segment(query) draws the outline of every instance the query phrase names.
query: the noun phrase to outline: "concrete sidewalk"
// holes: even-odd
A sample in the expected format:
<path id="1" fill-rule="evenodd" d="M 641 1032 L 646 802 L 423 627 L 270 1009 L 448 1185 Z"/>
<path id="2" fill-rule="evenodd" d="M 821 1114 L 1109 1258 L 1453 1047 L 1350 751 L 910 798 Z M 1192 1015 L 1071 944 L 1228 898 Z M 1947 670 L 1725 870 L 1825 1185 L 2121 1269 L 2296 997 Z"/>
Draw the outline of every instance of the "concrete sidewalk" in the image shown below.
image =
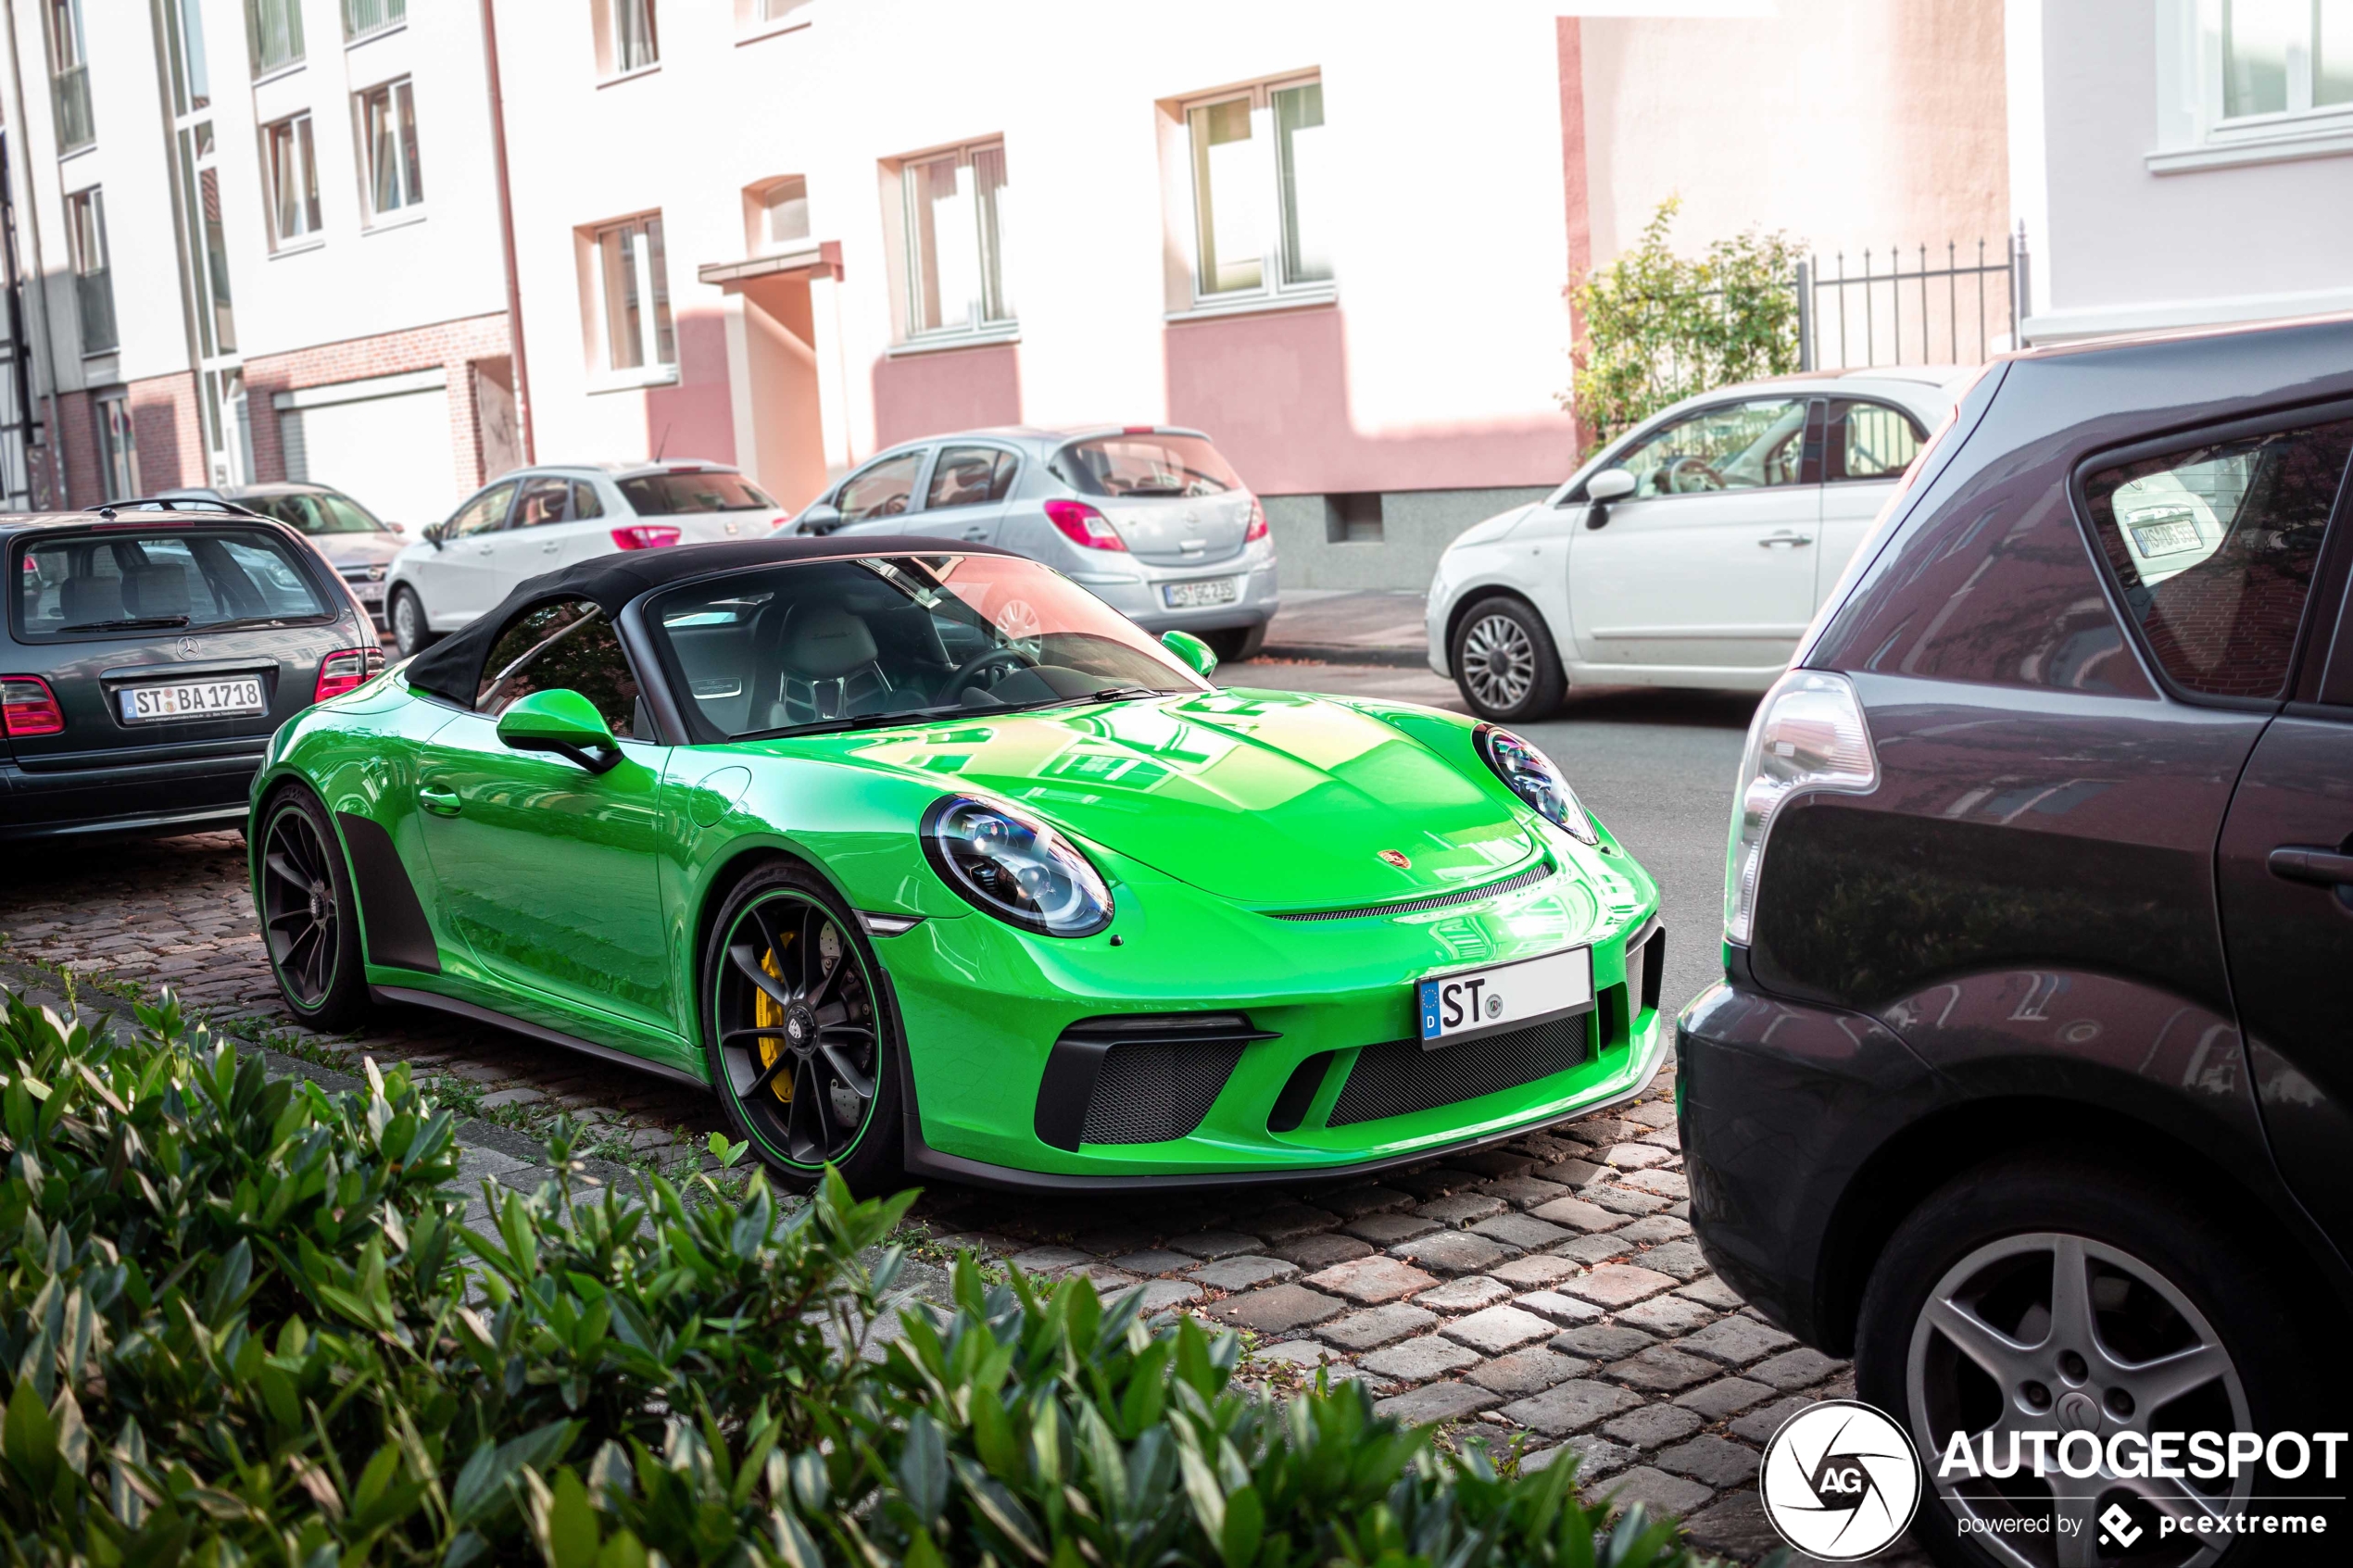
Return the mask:
<path id="1" fill-rule="evenodd" d="M 1285 589 L 1281 608 L 1269 625 L 1263 654 L 1266 657 L 1335 663 L 1355 663 L 1418 667 L 1427 663 L 1427 641 L 1423 620 L 1427 596 L 1416 591 Z"/>

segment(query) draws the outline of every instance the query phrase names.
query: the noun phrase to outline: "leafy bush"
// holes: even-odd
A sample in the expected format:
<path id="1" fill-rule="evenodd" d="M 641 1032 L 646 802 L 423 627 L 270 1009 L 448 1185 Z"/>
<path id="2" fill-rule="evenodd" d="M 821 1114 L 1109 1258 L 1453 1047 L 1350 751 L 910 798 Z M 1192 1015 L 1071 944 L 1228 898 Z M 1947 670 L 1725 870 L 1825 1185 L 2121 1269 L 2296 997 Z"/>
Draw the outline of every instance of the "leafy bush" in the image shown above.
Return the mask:
<path id="1" fill-rule="evenodd" d="M 1568 402 L 1592 451 L 1675 401 L 1728 383 L 1795 371 L 1799 367 L 1798 303 L 1793 284 L 1800 246 L 1781 233 L 1750 233 L 1712 242 L 1701 259 L 1688 260 L 1674 254 L 1667 237 L 1680 203 L 1672 196 L 1661 204 L 1634 246 L 1571 287 L 1571 300 L 1583 327 Z"/>
<path id="2" fill-rule="evenodd" d="M 0 1536 L 8 1562 L 119 1568 L 524 1564 L 581 1568 L 1202 1564 L 1671 1565 L 1690 1562 L 1669 1525 L 1579 1501 L 1567 1462 L 1522 1476 L 1380 1417 L 1353 1386 L 1270 1403 L 1234 1386 L 1235 1338 L 1140 1323 L 1134 1295 L 1105 1306 L 1083 1279 L 1044 1293 L 1024 1277 L 989 1286 L 968 1257 L 954 1273 L 954 1312 L 911 1312 L 883 1354 L 869 1336 L 901 1259 L 884 1244 L 912 1198 L 857 1203 L 832 1179 L 807 1203 L 781 1202 L 756 1173 L 736 1193 L 710 1178 L 590 1195 L 577 1181 L 565 1130 L 549 1148 L 558 1175 L 531 1194 L 484 1185 L 490 1216 L 466 1228 L 451 1114 L 426 1102 L 399 1068 L 346 1094 L 264 1075 L 259 1059 L 184 1022 L 170 997 L 120 1039 L 9 999 L 1 1027 L 0 1355 L 12 1374 L 0 1431 Z"/>

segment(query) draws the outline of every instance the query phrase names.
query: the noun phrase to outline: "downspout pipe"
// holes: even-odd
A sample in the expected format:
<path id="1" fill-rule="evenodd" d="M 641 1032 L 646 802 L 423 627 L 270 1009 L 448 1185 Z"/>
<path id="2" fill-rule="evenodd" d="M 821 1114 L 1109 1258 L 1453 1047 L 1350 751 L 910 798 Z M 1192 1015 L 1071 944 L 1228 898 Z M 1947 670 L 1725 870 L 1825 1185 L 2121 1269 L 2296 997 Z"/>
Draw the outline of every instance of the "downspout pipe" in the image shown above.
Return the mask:
<path id="1" fill-rule="evenodd" d="M 493 156 L 499 215 L 519 442 L 524 465 L 536 463 L 514 222 L 494 0 L 480 0 Z"/>

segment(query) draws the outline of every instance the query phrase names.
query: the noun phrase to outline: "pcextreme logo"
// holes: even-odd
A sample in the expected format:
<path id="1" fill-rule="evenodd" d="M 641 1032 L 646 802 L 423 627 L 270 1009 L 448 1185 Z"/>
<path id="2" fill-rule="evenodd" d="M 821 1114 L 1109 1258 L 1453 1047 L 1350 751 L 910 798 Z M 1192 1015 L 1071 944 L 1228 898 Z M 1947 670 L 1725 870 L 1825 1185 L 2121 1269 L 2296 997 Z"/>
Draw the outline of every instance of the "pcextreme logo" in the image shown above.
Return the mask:
<path id="1" fill-rule="evenodd" d="M 1820 1401 L 1791 1416 L 1773 1435 L 1763 1459 L 1760 1495 L 1768 1519 L 1789 1545 L 1819 1560 L 1852 1562 L 1870 1556 L 1894 1542 L 1909 1524 L 1921 1496 L 1921 1470 L 1915 1449 L 1903 1428 L 1883 1411 L 1856 1400 Z"/>

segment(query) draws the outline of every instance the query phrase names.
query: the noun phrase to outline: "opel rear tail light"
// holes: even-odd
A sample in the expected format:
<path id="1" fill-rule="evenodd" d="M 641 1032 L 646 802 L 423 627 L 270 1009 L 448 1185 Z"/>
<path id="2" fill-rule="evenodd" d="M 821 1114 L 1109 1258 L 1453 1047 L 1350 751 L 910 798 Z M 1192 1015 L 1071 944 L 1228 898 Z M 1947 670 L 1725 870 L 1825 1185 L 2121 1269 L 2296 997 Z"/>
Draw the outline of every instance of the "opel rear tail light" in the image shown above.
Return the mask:
<path id="1" fill-rule="evenodd" d="M 1087 503 L 1050 498 L 1043 505 L 1048 518 L 1063 535 L 1083 547 L 1124 552 L 1127 547 L 1109 521 L 1099 511 Z"/>
<path id="2" fill-rule="evenodd" d="M 681 528 L 669 525 L 635 524 L 616 527 L 610 530 L 610 536 L 619 550 L 632 550 L 675 546 L 681 537 Z"/>
<path id="3" fill-rule="evenodd" d="M 1270 530 L 1263 508 L 1257 497 L 1253 496 L 1250 500 L 1249 520 L 1245 536 L 1245 543 L 1255 542 L 1268 537 Z"/>
<path id="4" fill-rule="evenodd" d="M 314 692 L 314 703 L 323 702 L 355 689 L 384 669 L 384 656 L 381 647 L 338 651 L 329 654 L 321 663 Z"/>
<path id="5" fill-rule="evenodd" d="M 61 733 L 66 726 L 53 693 L 43 679 L 31 676 L 0 676 L 0 728 L 8 737 L 27 737 Z"/>

